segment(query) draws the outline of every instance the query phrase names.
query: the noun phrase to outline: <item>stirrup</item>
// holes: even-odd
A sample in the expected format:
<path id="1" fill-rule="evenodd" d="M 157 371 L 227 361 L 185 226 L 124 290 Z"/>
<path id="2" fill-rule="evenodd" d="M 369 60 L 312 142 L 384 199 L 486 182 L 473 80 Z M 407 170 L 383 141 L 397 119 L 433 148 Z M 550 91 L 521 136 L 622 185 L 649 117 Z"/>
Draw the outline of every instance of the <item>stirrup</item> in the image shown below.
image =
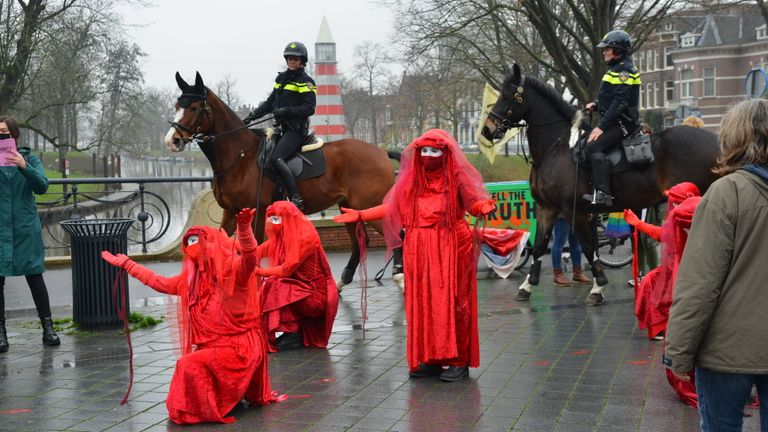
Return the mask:
<path id="1" fill-rule="evenodd" d="M 295 205 L 299 210 L 303 212 L 304 210 L 304 200 L 298 195 L 294 195 L 290 197 L 289 201 Z"/>
<path id="2" fill-rule="evenodd" d="M 589 201 L 593 205 L 600 205 L 611 206 L 612 204 L 613 197 L 605 192 L 595 189 L 592 194 L 587 194 L 583 195 L 582 199 Z"/>

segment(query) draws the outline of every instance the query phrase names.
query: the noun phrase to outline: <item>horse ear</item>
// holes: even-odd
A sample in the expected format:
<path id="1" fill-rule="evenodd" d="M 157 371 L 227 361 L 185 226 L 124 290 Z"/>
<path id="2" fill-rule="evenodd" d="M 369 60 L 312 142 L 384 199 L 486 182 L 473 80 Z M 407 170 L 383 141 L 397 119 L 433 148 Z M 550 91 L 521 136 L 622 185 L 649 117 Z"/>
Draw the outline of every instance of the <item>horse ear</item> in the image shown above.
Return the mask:
<path id="1" fill-rule="evenodd" d="M 204 86 L 203 80 L 200 74 L 196 70 L 195 82 L 194 87 L 197 88 L 201 89 L 205 87 Z"/>
<path id="2" fill-rule="evenodd" d="M 513 72 L 514 82 L 519 83 L 521 79 L 521 70 L 518 64 L 514 63 L 516 64 L 513 64 Z"/>
<path id="3" fill-rule="evenodd" d="M 177 84 L 182 91 L 189 87 L 189 84 L 183 79 L 178 71 L 177 71 L 175 76 Z"/>

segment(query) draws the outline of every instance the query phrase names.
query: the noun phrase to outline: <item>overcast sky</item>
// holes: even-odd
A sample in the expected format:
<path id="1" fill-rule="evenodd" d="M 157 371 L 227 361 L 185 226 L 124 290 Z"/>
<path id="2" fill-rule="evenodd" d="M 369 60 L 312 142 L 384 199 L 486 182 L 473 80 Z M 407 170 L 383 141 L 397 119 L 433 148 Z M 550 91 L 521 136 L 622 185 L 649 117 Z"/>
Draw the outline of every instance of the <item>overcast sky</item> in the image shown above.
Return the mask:
<path id="1" fill-rule="evenodd" d="M 154 0 L 155 5 L 147 8 L 122 8 L 121 13 L 126 23 L 136 27 L 129 28 L 130 35 L 147 55 L 143 62 L 146 84 L 160 88 L 176 88 L 174 76 L 177 69 L 190 84 L 194 78 L 195 71 L 199 71 L 206 84 L 212 87 L 228 73 L 236 80 L 235 89 L 245 103 L 257 104 L 268 95 L 277 72 L 286 69 L 281 53 L 286 44 L 294 39 L 303 42 L 308 46 L 311 61 L 314 56 L 314 44 L 324 15 L 327 20 L 336 45 L 340 72 L 351 71 L 354 64 L 353 51 L 355 46 L 369 40 L 386 46 L 392 33 L 392 15 L 389 10 L 363 0 L 287 0 L 283 1 L 223 0 Z"/>

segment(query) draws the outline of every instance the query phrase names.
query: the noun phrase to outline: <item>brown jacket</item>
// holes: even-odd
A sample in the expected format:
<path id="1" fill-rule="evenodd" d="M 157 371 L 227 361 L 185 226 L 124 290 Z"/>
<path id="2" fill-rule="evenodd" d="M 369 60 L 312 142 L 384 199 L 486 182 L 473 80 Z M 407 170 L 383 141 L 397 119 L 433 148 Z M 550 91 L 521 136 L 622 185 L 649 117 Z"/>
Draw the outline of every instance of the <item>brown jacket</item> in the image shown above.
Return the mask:
<path id="1" fill-rule="evenodd" d="M 740 170 L 716 181 L 705 194 L 696 212 L 676 280 L 666 339 L 665 366 L 679 372 L 689 371 L 695 366 L 726 373 L 768 374 L 768 184 L 757 175 Z"/>

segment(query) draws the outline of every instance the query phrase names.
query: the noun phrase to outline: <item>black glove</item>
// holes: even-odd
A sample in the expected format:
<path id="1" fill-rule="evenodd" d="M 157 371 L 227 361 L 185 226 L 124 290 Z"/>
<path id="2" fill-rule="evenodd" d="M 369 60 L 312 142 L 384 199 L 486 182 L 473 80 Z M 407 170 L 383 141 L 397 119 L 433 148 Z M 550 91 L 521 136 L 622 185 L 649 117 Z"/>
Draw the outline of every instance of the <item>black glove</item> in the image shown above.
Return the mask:
<path id="1" fill-rule="evenodd" d="M 252 122 L 256 119 L 253 113 L 249 113 L 244 119 L 243 117 L 243 121 L 246 125 Z"/>
<path id="2" fill-rule="evenodd" d="M 272 112 L 274 117 L 277 118 L 285 117 L 287 114 L 287 108 L 283 107 L 281 107 L 273 110 L 273 112 Z"/>

